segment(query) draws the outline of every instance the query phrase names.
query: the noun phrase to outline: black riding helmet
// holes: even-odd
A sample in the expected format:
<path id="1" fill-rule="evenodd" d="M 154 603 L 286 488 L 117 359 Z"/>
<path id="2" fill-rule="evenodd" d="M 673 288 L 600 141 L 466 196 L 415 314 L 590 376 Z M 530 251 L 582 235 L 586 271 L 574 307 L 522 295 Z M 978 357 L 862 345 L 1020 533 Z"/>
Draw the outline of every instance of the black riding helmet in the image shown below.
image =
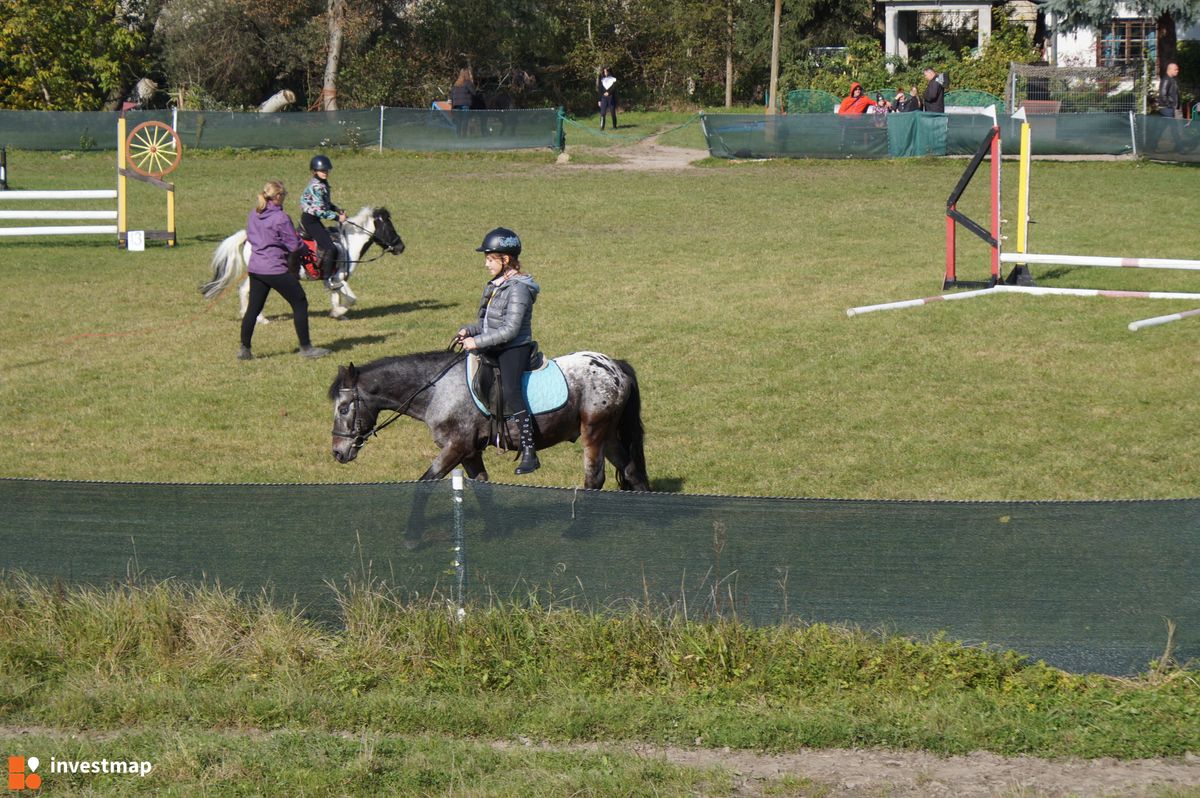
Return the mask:
<path id="1" fill-rule="evenodd" d="M 327 156 L 321 154 L 313 157 L 310 161 L 310 171 L 324 171 L 328 172 L 332 170 L 332 164 L 330 160 Z"/>
<path id="2" fill-rule="evenodd" d="M 485 235 L 481 246 L 476 249 L 476 252 L 508 254 L 518 257 L 523 249 L 518 234 L 507 228 L 499 227 L 490 231 Z"/>

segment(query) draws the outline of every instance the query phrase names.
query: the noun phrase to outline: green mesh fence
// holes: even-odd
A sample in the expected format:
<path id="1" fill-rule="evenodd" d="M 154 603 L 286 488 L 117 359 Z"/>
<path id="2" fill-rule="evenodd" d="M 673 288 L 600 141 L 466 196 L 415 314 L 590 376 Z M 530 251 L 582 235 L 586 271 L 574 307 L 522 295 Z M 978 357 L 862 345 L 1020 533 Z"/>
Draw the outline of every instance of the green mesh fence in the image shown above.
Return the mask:
<path id="1" fill-rule="evenodd" d="M 832 113 L 841 101 L 836 96 L 826 91 L 817 89 L 792 90 L 787 94 L 785 107 L 788 113 Z"/>
<path id="2" fill-rule="evenodd" d="M 978 114 L 937 114 L 917 112 L 880 115 L 790 114 L 786 116 L 707 114 L 701 115 L 708 148 L 713 157 L 740 158 L 796 157 L 803 158 L 873 158 L 933 155 L 972 155 L 993 123 L 989 116 Z M 1031 142 L 1034 155 L 1129 155 L 1135 152 L 1164 160 L 1191 161 L 1196 157 L 1196 138 L 1200 133 L 1200 123 L 1193 125 L 1187 120 L 1113 113 L 1030 114 Z M 1005 154 L 1018 154 L 1020 122 L 1003 115 L 999 119 Z"/>
<path id="3" fill-rule="evenodd" d="M 505 150 L 527 148 L 561 148 L 562 128 L 558 109 L 490 111 L 445 111 L 433 109 L 376 108 L 363 110 L 309 113 L 297 112 L 263 114 L 259 113 L 208 111 L 133 111 L 126 114 L 129 129 L 143 121 L 154 120 L 173 124 L 184 148 L 308 149 L 341 147 L 356 149 L 433 150 Z M 116 149 L 117 113 L 87 113 L 0 111 L 0 145 L 21 149 L 42 150 Z"/>
<path id="4" fill-rule="evenodd" d="M 1011 647 L 1065 669 L 1123 674 L 1140 671 L 1167 646 L 1166 620 L 1176 623 L 1175 654 L 1181 661 L 1200 656 L 1200 500 L 1107 502 L 904 502 L 786 499 L 593 492 L 468 483 L 463 507 L 467 597 L 475 601 L 543 591 L 582 607 L 604 609 L 646 599 L 700 618 L 718 613 L 761 625 L 787 620 L 845 623 L 921 636 L 941 630 L 968 643 Z M 317 617 L 336 617 L 329 585 L 369 573 L 408 594 L 455 596 L 455 531 L 451 482 L 360 485 L 151 485 L 0 480 L 0 539 L 4 568 L 71 583 L 105 584 L 127 578 L 205 580 L 255 593 L 266 585 L 280 602 L 295 599 Z"/>
<path id="5" fill-rule="evenodd" d="M 945 106 L 972 107 L 986 108 L 994 105 L 1002 112 L 1005 106 L 1001 98 L 985 91 L 970 89 L 951 90 L 944 96 Z"/>

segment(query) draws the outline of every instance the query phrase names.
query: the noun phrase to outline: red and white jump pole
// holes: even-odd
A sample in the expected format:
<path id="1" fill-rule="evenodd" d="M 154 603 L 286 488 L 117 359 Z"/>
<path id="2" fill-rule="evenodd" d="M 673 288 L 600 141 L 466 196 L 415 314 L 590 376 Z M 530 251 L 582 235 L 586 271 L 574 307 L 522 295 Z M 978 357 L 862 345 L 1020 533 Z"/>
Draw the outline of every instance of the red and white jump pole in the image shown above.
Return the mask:
<path id="1" fill-rule="evenodd" d="M 1127 326 L 1130 331 L 1136 331 L 1148 327 L 1156 326 L 1191 317 L 1200 315 L 1200 309 L 1196 309 L 1188 311 L 1145 319 L 1132 322 Z"/>
<path id="2" fill-rule="evenodd" d="M 1153 269 L 1200 270 L 1200 260 L 1151 258 L 1136 258 L 1019 253 L 1002 253 L 999 260 L 1004 263 L 1013 263 L 1067 265 L 1094 267 Z"/>
<path id="3" fill-rule="evenodd" d="M 1193 300 L 1200 300 L 1200 293 L 1134 291 L 1027 286 L 1013 286 L 1000 284 L 990 288 L 945 294 L 925 298 L 850 308 L 846 311 L 849 317 L 880 311 L 896 310 L 944 301 L 965 299 L 1002 294 L 1023 294 L 1037 296 L 1065 296 L 1088 297 Z M 1167 322 L 1194 315 L 1200 315 L 1200 309 L 1133 323 L 1141 326 L 1135 328 L 1131 323 L 1130 330 Z"/>

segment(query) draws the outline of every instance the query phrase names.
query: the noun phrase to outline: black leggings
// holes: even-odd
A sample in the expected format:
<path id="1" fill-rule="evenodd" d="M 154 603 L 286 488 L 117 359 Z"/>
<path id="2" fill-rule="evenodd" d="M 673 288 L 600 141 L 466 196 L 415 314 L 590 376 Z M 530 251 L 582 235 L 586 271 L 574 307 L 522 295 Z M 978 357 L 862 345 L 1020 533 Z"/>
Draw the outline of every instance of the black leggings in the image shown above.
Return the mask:
<path id="1" fill-rule="evenodd" d="M 531 349 L 531 343 L 506 349 L 498 353 L 497 358 L 500 366 L 505 416 L 510 416 L 522 411 L 528 411 L 523 389 L 523 378 L 528 366 Z"/>
<path id="2" fill-rule="evenodd" d="M 336 270 L 336 250 L 331 235 L 321 219 L 308 213 L 302 213 L 300 219 L 302 231 L 315 241 L 318 249 L 323 277 L 331 277 Z"/>
<path id="3" fill-rule="evenodd" d="M 277 274 L 263 274 L 249 273 L 250 284 L 249 303 L 241 324 L 241 345 L 250 348 L 257 317 L 263 310 L 269 293 L 273 289 L 290 303 L 293 313 L 294 324 L 301 348 L 311 346 L 309 330 L 307 297 L 297 277 L 291 273 Z"/>
<path id="4" fill-rule="evenodd" d="M 606 114 L 611 114 L 613 128 L 617 128 L 617 98 L 613 93 L 608 96 L 602 96 L 600 99 L 600 117 L 601 127 L 605 127 L 605 120 Z"/>

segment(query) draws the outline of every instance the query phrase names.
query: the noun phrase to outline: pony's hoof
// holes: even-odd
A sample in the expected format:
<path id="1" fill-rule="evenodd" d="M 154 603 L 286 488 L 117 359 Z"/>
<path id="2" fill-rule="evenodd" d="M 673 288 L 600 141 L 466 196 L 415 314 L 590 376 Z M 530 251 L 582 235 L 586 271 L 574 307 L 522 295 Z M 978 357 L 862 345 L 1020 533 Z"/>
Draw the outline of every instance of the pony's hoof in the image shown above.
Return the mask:
<path id="1" fill-rule="evenodd" d="M 269 319 L 263 314 L 259 314 L 256 320 L 256 325 L 266 325 L 270 323 Z"/>
<path id="2" fill-rule="evenodd" d="M 331 311 L 330 315 L 333 319 L 338 320 L 344 320 L 346 315 L 348 312 L 348 308 L 344 307 L 340 307 Z"/>

